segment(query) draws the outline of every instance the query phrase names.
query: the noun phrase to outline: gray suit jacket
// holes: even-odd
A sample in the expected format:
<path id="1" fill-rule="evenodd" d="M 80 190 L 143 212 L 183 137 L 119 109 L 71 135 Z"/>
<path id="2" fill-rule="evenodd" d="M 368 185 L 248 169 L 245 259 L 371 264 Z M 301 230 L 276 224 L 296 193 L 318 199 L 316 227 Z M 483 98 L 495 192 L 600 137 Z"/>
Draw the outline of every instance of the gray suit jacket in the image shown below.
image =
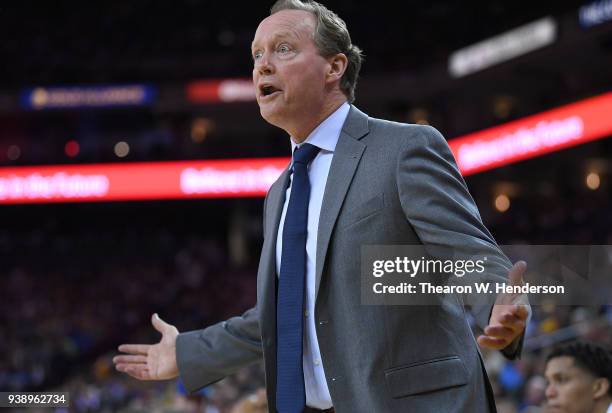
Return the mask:
<path id="1" fill-rule="evenodd" d="M 428 306 L 361 306 L 359 246 L 367 244 L 420 244 L 433 247 L 446 246 L 487 254 L 492 271 L 489 278 L 505 277 L 511 266 L 484 225 L 444 138 L 432 127 L 397 123 L 371 118 L 352 106 L 339 138 L 328 176 L 319 223 L 316 268 L 316 329 L 328 385 L 335 409 L 338 413 L 453 412 L 486 412 L 495 410 L 493 397 L 478 348 L 459 299 Z M 269 190 L 264 205 L 264 238 L 257 278 L 257 304 L 244 314 L 201 330 L 180 334 L 177 339 L 177 360 L 181 377 L 188 391 L 194 391 L 219 380 L 250 363 L 264 359 L 270 412 L 275 412 L 276 366 L 275 311 L 276 293 L 275 242 L 290 172 L 286 169 Z M 481 328 L 487 325 L 494 298 L 492 294 L 490 301 L 472 311 Z M 507 357 L 515 357 L 520 353 L 520 347 Z"/>

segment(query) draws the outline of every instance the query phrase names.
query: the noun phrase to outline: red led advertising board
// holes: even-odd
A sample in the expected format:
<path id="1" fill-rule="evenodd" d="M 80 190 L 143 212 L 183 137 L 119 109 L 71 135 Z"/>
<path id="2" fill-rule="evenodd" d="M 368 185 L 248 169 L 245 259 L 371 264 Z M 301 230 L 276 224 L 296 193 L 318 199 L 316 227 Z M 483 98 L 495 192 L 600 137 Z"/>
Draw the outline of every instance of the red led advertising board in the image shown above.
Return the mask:
<path id="1" fill-rule="evenodd" d="M 464 176 L 487 170 L 577 145 L 612 135 L 612 93 L 608 93 L 564 106 L 481 131 L 450 140 L 449 144 L 461 171 Z"/>
<path id="2" fill-rule="evenodd" d="M 254 159 L 138 163 L 120 164 L 101 164 L 0 168 L 0 203 L 28 203 L 135 200 L 198 198 L 252 197 L 263 196 L 288 164 L 290 158 L 262 158 Z"/>

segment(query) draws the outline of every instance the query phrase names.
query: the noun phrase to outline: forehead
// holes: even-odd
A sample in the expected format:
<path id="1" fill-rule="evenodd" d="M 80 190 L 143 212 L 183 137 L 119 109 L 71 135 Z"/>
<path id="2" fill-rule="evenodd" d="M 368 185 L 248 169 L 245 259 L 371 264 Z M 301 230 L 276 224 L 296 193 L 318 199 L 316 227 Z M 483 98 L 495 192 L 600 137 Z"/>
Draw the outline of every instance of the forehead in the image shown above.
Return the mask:
<path id="1" fill-rule="evenodd" d="M 575 364 L 573 358 L 568 356 L 562 356 L 560 357 L 556 357 L 552 359 L 547 363 L 546 368 L 546 374 L 550 375 L 558 373 L 574 373 L 580 370 Z"/>
<path id="2" fill-rule="evenodd" d="M 315 25 L 315 18 L 313 14 L 309 12 L 301 10 L 283 10 L 269 16 L 262 21 L 257 28 L 253 42 L 253 46 L 274 38 L 281 37 L 285 38 L 292 37 L 299 40 L 313 37 Z"/>

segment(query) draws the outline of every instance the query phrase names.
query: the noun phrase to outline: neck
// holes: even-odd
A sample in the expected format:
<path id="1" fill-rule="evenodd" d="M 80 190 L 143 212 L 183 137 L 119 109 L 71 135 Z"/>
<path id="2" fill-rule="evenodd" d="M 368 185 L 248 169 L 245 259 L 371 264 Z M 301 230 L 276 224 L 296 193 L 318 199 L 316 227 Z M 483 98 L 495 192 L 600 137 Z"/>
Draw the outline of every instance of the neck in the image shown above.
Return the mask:
<path id="1" fill-rule="evenodd" d="M 607 413 L 608 409 L 612 403 L 612 398 L 608 397 L 602 399 L 597 403 L 596 404 L 593 413 Z"/>
<path id="2" fill-rule="evenodd" d="M 335 96 L 331 99 L 327 99 L 322 106 L 321 109 L 316 116 L 314 116 L 307 120 L 305 119 L 302 123 L 291 128 L 285 129 L 287 133 L 291 136 L 294 142 L 298 144 L 303 142 L 317 126 L 319 126 L 322 122 L 339 108 L 343 103 L 347 101 L 346 97 L 342 93 L 339 96 Z"/>

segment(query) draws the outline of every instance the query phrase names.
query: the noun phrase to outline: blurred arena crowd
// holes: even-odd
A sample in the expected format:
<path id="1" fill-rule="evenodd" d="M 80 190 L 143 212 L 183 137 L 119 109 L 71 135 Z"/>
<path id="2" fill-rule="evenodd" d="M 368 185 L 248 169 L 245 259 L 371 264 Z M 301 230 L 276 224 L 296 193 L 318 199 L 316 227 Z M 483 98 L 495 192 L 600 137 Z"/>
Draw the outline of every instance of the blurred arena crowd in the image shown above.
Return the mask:
<path id="1" fill-rule="evenodd" d="M 256 365 L 190 396 L 178 380 L 158 383 L 139 382 L 114 371 L 111 360 L 117 345 L 127 339 L 133 342 L 155 342 L 159 338 L 149 323 L 151 314 L 156 312 L 183 331 L 200 328 L 244 311 L 254 304 L 257 245 L 253 246 L 248 258 L 236 260 L 236 243 L 222 236 L 206 238 L 195 230 L 170 231 L 167 219 L 159 226 L 145 226 L 144 222 L 125 217 L 133 225 L 83 224 L 78 231 L 71 232 L 68 225 L 61 225 L 69 215 L 44 219 L 46 226 L 15 234 L 0 232 L 0 252 L 7 265 L 3 299 L 0 303 L 0 326 L 4 340 L 0 341 L 0 388 L 15 391 L 58 390 L 70 392 L 72 412 L 182 412 L 231 413 L 264 411 L 265 400 L 262 365 Z M 552 304 L 535 307 L 527 332 L 524 355 L 519 361 L 510 362 L 496 351 L 483 351 L 486 367 L 491 378 L 500 413 L 537 413 L 544 400 L 546 382 L 543 375 L 545 357 L 554 345 L 579 338 L 604 343 L 612 342 L 612 307 L 569 307 Z M 596 232 L 586 233 L 581 229 L 591 226 L 587 220 L 598 218 L 586 203 L 579 206 L 565 205 L 561 211 L 543 209 L 536 213 L 516 207 L 506 222 L 523 223 L 510 229 L 501 222 L 490 227 L 500 244 L 523 242 L 537 234 L 547 234 L 533 240 L 537 243 L 557 240 L 553 227 L 565 227 L 566 244 L 600 242 Z M 612 222 L 601 219 L 601 233 L 612 234 Z M 252 213 L 250 226 L 259 230 L 258 216 Z M 184 213 L 193 220 L 193 209 Z"/>

